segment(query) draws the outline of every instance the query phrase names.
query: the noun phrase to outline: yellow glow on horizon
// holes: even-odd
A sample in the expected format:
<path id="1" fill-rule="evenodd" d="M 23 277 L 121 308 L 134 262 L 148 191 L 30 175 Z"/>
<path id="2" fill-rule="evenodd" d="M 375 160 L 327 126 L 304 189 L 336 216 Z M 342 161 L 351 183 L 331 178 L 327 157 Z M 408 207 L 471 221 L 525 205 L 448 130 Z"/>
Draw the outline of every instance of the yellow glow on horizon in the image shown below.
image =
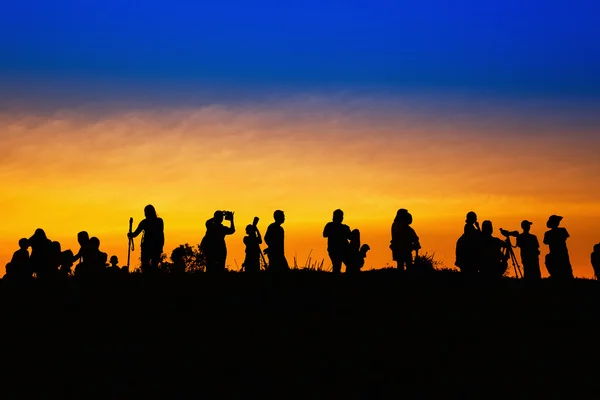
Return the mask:
<path id="1" fill-rule="evenodd" d="M 424 251 L 434 252 L 449 267 L 453 265 L 455 241 L 461 233 L 466 211 L 475 210 L 481 220 L 492 219 L 498 236 L 498 227 L 517 229 L 522 218 L 534 221 L 533 232 L 542 238 L 547 217 L 555 213 L 565 216 L 564 225 L 572 235 L 568 242 L 576 276 L 592 276 L 589 257 L 593 244 L 600 242 L 600 233 L 593 231 L 600 221 L 600 189 L 593 183 L 600 170 L 598 138 L 546 126 L 521 128 L 470 115 L 475 124 L 404 115 L 401 110 L 381 120 L 341 112 L 334 107 L 312 110 L 295 105 L 258 109 L 241 109 L 214 106 L 191 110 L 140 110 L 100 117 L 85 113 L 63 112 L 44 118 L 34 115 L 0 116 L 4 158 L 0 163 L 0 176 L 3 188 L 0 200 L 4 216 L 0 231 L 0 260 L 7 262 L 21 237 L 29 237 L 38 226 L 45 229 L 49 237 L 76 251 L 76 233 L 82 229 L 101 239 L 101 249 L 126 261 L 126 233 L 129 216 L 139 223 L 144 205 L 153 203 L 165 221 L 166 254 L 181 243 L 199 244 L 204 232 L 204 223 L 216 209 L 235 210 L 237 233 L 228 239 L 230 266 L 242 265 L 244 228 L 256 214 L 261 218 L 259 226 L 264 233 L 275 209 L 285 210 L 286 251 L 290 265 L 295 254 L 302 265 L 311 251 L 312 260 L 326 258 L 326 243 L 320 234 L 335 208 L 344 209 L 346 224 L 361 229 L 363 242 L 372 245 L 365 266 L 376 268 L 392 263 L 389 241 L 390 225 L 398 208 L 408 208 L 414 216 L 414 227 L 421 238 Z"/>

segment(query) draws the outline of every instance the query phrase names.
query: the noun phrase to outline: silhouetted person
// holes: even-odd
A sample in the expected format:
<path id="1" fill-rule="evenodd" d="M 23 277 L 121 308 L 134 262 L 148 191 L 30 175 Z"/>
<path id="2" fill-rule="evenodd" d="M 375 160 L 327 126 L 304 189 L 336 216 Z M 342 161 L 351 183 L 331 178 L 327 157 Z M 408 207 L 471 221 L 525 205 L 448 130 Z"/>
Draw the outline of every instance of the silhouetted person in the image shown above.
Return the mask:
<path id="1" fill-rule="evenodd" d="M 260 257 L 261 253 L 260 246 L 262 243 L 262 238 L 260 233 L 255 225 L 250 224 L 245 227 L 246 235 L 243 240 L 245 247 L 245 259 L 243 263 L 245 271 L 251 273 L 260 271 Z"/>
<path id="2" fill-rule="evenodd" d="M 157 272 L 163 250 L 165 238 L 164 237 L 164 223 L 162 219 L 158 217 L 155 208 L 151 205 L 147 205 L 144 209 L 145 219 L 142 220 L 134 232 L 128 234 L 128 238 L 136 238 L 142 231 L 143 233 L 140 247 L 141 251 L 141 267 L 142 273 L 147 272 Z"/>
<path id="3" fill-rule="evenodd" d="M 200 245 L 202 251 L 206 258 L 206 272 L 224 272 L 226 269 L 226 264 L 227 250 L 225 240 L 225 236 L 235 233 L 234 216 L 234 212 L 219 211 L 215 211 L 213 218 L 206 221 L 206 233 Z M 224 219 L 230 220 L 230 227 L 226 227 L 222 223 Z"/>
<path id="4" fill-rule="evenodd" d="M 596 244 L 593 248 L 593 252 L 591 254 L 591 262 L 593 269 L 595 275 L 597 280 L 600 280 L 600 244 Z"/>
<path id="5" fill-rule="evenodd" d="M 15 251 L 8 266 L 6 270 L 6 275 L 12 278 L 23 279 L 27 278 L 32 276 L 32 272 L 30 262 L 30 257 L 28 249 L 29 247 L 29 242 L 27 238 L 23 238 L 18 241 L 19 246 L 19 250 Z"/>
<path id="6" fill-rule="evenodd" d="M 170 257 L 173 264 L 172 269 L 172 274 L 183 275 L 186 269 L 185 258 L 185 251 L 183 246 L 179 246 L 173 250 Z"/>
<path id="7" fill-rule="evenodd" d="M 77 254 L 74 255 L 74 262 L 79 260 L 79 264 L 83 263 L 87 261 L 93 263 L 92 256 L 93 258 L 93 249 L 90 243 L 90 238 L 88 232 L 84 231 L 78 232 L 77 238 L 80 248 Z"/>
<path id="8" fill-rule="evenodd" d="M 404 271 L 405 266 L 407 270 L 411 270 L 413 266 L 413 258 L 412 251 L 420 249 L 419 239 L 415 231 L 410 225 L 412 222 L 412 215 L 405 209 L 399 209 L 397 213 L 391 228 L 391 237 L 390 248 L 392 251 L 393 259 L 397 264 L 397 269 L 403 271 Z"/>
<path id="9" fill-rule="evenodd" d="M 518 233 L 516 241 L 516 245 L 520 248 L 520 253 L 524 271 L 524 278 L 530 280 L 536 280 L 541 279 L 541 274 L 539 260 L 540 251 L 539 248 L 540 247 L 539 242 L 536 236 L 530 233 L 532 222 L 525 220 L 521 222 L 522 233 Z"/>
<path id="10" fill-rule="evenodd" d="M 567 248 L 566 241 L 570 236 L 566 229 L 558 226 L 560 223 L 563 217 L 555 215 L 549 217 L 546 225 L 550 230 L 545 233 L 543 243 L 549 246 L 549 253 L 546 257 L 546 267 L 551 277 L 559 280 L 574 278 Z"/>
<path id="11" fill-rule="evenodd" d="M 65 277 L 71 275 L 72 271 L 72 267 L 74 263 L 74 256 L 72 251 L 70 250 L 66 250 L 61 252 L 61 259 L 60 264 L 59 275 Z"/>
<path id="12" fill-rule="evenodd" d="M 50 273 L 54 276 L 58 276 L 59 270 L 61 265 L 62 249 L 60 243 L 57 241 L 52 242 L 51 250 Z"/>
<path id="13" fill-rule="evenodd" d="M 51 268 L 53 247 L 52 242 L 47 237 L 45 233 L 42 229 L 37 229 L 29 240 L 29 244 L 32 250 L 30 260 L 33 272 L 36 274 L 38 279 L 47 279 L 51 278 Z"/>
<path id="14" fill-rule="evenodd" d="M 463 234 L 458 240 L 456 246 L 456 258 L 455 265 L 463 272 L 470 275 L 474 274 L 479 270 L 481 232 L 476 213 L 472 211 L 467 213 Z"/>
<path id="15" fill-rule="evenodd" d="M 499 238 L 493 236 L 493 226 L 491 222 L 487 220 L 482 223 L 481 231 L 480 250 L 480 258 L 479 267 L 480 271 L 483 275 L 498 278 L 503 276 L 507 269 L 507 258 L 503 251 L 506 246 L 506 242 Z"/>
<path id="16" fill-rule="evenodd" d="M 285 220 L 284 212 L 280 210 L 276 210 L 273 215 L 274 217 L 274 222 L 269 225 L 265 234 L 265 242 L 268 247 L 264 252 L 267 254 L 270 271 L 282 271 L 289 270 L 289 266 L 285 256 L 284 245 L 284 230 L 282 226 Z"/>
<path id="17" fill-rule="evenodd" d="M 354 273 L 359 272 L 364 265 L 364 261 L 367 253 L 371 248 L 366 244 L 361 246 L 360 233 L 359 229 L 354 229 L 356 230 L 351 231 L 351 237 L 345 256 L 344 264 L 346 265 L 346 273 Z"/>
<path id="18" fill-rule="evenodd" d="M 332 263 L 332 272 L 337 274 L 341 273 L 342 264 L 345 256 L 351 235 L 351 231 L 349 226 L 342 223 L 344 218 L 344 214 L 342 210 L 338 209 L 333 212 L 332 221 L 326 224 L 323 233 L 323 237 L 328 239 L 328 245 L 327 250 Z"/>

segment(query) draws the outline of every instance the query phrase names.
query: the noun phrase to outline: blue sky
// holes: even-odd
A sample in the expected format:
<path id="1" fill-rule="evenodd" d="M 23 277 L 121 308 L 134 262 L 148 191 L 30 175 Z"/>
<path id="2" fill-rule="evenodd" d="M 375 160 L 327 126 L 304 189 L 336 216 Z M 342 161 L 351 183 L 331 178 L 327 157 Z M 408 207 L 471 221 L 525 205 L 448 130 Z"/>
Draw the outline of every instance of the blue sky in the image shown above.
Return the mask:
<path id="1" fill-rule="evenodd" d="M 59 79 L 126 84 L 136 82 L 141 85 L 202 84 L 239 86 L 316 87 L 376 87 L 396 89 L 456 90 L 586 96 L 600 94 L 600 26 L 597 22 L 600 5 L 592 0 L 550 1 L 505 0 L 501 1 L 429 0 L 413 1 L 224 1 L 75 1 L 5 0 L 0 7 L 0 75 L 4 81 L 31 79 L 48 80 Z"/>

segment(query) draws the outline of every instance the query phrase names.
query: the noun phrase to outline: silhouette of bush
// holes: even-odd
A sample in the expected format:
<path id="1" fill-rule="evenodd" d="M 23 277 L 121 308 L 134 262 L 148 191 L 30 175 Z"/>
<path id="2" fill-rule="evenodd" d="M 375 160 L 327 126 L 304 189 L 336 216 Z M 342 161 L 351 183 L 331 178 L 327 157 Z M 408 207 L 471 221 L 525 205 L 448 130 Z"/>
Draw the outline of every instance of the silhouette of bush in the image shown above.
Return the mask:
<path id="1" fill-rule="evenodd" d="M 182 253 L 185 266 L 185 272 L 201 272 L 205 271 L 206 263 L 206 259 L 199 245 L 197 246 L 192 246 L 186 243 L 177 247 L 172 253 L 170 258 L 173 262 L 173 256 L 175 251 L 179 251 Z M 160 269 L 165 273 L 169 273 L 173 272 L 174 263 L 172 262 L 166 261 L 166 256 L 164 253 L 161 257 Z"/>
<path id="2" fill-rule="evenodd" d="M 444 264 L 440 261 L 435 259 L 435 253 L 423 253 L 425 254 L 420 254 L 415 257 L 414 263 L 415 269 L 427 272 L 431 272 L 435 270 L 440 270 L 444 268 Z"/>

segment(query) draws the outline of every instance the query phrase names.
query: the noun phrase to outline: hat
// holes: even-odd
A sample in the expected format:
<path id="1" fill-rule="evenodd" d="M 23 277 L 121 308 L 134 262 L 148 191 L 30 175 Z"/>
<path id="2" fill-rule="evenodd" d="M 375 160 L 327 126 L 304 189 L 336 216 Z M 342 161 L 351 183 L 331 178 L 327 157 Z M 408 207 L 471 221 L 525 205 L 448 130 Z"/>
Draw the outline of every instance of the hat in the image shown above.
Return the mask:
<path id="1" fill-rule="evenodd" d="M 560 222 L 563 218 L 562 216 L 552 215 L 551 215 L 548 220 L 546 225 L 547 225 L 548 228 L 558 227 L 558 226 Z"/>
<path id="2" fill-rule="evenodd" d="M 523 220 L 521 223 L 521 227 L 524 228 L 526 226 L 531 226 L 533 223 L 527 220 Z"/>

